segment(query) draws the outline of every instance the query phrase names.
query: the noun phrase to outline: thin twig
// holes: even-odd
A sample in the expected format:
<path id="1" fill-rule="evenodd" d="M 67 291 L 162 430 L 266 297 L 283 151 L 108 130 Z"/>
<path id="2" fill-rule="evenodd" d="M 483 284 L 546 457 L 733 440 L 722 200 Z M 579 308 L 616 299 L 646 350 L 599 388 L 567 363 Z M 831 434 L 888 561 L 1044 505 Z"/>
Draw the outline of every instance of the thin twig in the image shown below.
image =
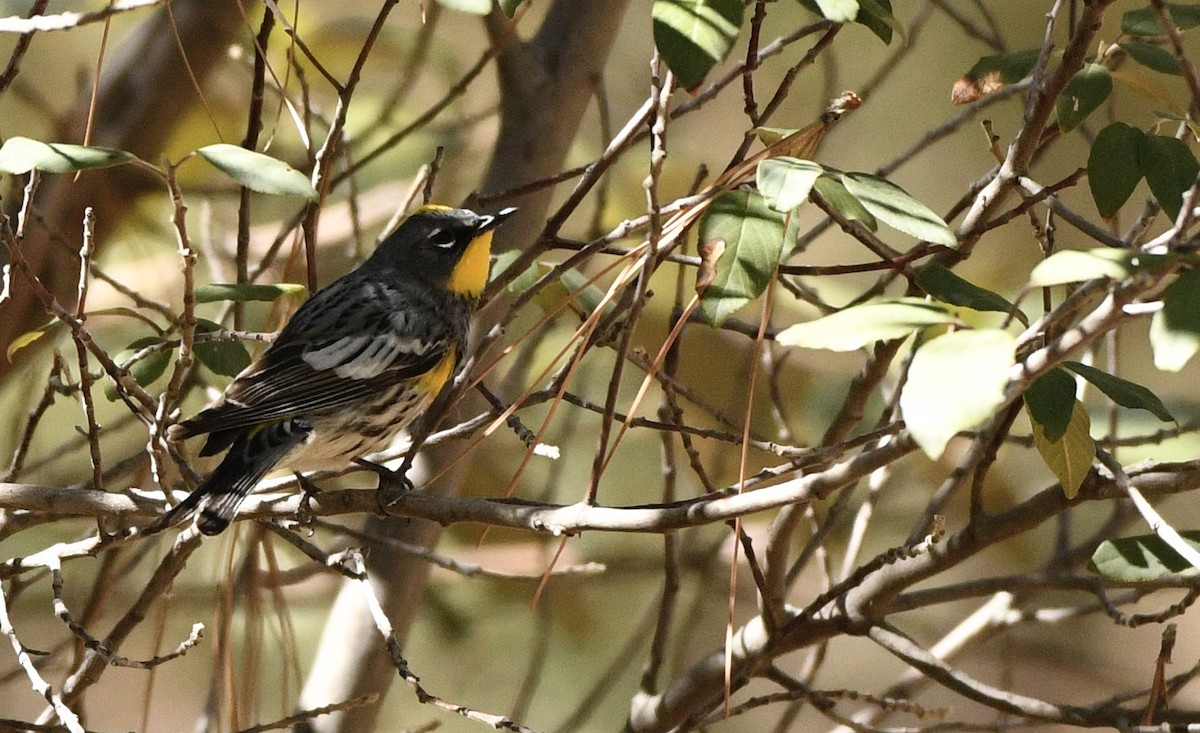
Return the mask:
<path id="1" fill-rule="evenodd" d="M 94 490 L 103 490 L 103 470 L 100 443 L 100 427 L 96 420 L 92 389 L 94 380 L 89 367 L 86 347 L 77 335 L 73 339 L 76 346 L 78 365 L 80 372 L 79 390 L 87 427 L 87 435 Z M 95 218 L 93 210 L 89 207 L 85 212 L 83 222 L 83 242 L 79 252 L 80 260 L 79 276 L 76 297 L 75 316 L 82 328 L 85 323 L 85 313 L 89 282 L 90 264 L 94 250 L 94 232 Z"/>
<path id="2" fill-rule="evenodd" d="M 61 723 L 72 733 L 85 733 L 77 715 L 71 710 L 61 697 L 42 677 L 34 665 L 29 652 L 19 639 L 9 617 L 6 596 L 2 585 L 0 585 L 0 635 L 6 636 L 11 644 L 19 665 L 25 672 L 35 692 L 43 697 L 51 707 Z"/>

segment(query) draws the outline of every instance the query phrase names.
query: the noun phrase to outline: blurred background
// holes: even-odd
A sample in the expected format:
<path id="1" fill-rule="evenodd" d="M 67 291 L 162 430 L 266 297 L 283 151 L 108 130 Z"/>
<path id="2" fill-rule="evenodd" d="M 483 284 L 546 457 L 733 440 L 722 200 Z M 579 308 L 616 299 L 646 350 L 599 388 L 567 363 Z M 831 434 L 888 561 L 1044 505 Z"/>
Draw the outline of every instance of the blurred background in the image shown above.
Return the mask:
<path id="1" fill-rule="evenodd" d="M 403 651 L 426 689 L 452 702 L 515 719 L 539 731 L 623 730 L 645 661 L 663 590 L 663 536 L 593 532 L 569 539 L 555 566 L 584 568 L 539 584 L 562 542 L 549 536 L 459 524 L 441 533 L 437 554 L 516 577 L 473 577 L 435 566 L 420 596 Z M 247 522 L 203 545 L 120 653 L 143 659 L 173 647 L 198 620 L 208 627 L 206 639 L 184 657 L 151 670 L 108 669 L 81 706 L 89 730 L 189 730 L 214 705 L 213 730 L 233 730 L 293 714 L 343 581 Z M 498 112 L 503 94 L 494 61 L 463 83 L 493 40 L 480 17 L 434 3 L 398 2 L 375 41 L 346 114 L 346 148 L 332 169 L 341 178 L 320 207 L 316 280 L 324 285 L 360 261 L 406 201 L 417 200 L 433 160 L 432 200 L 455 204 L 528 182 L 496 178 L 494 147 L 506 145 Z M 827 101 L 845 89 L 859 91 L 866 103 L 829 131 L 814 158 L 828 168 L 877 171 L 943 214 L 996 164 L 979 121 L 989 119 L 1002 151 L 1022 122 L 1024 95 L 996 102 L 890 171 L 890 162 L 964 110 L 949 103 L 951 86 L 983 55 L 1041 46 L 1050 1 L 892 0 L 900 32 L 887 46 L 862 25 L 850 25 L 798 77 L 768 125 L 796 129 L 816 121 Z M 16 76 L 0 96 L 0 136 L 79 143 L 101 48 L 105 73 L 123 68 L 133 81 L 100 102 L 131 113 L 112 116 L 96 143 L 131 150 L 153 164 L 176 163 L 204 144 L 242 142 L 262 6 L 249 0 L 201 8 L 176 1 L 33 37 Z M 985 682 L 1045 699 L 1084 705 L 1149 684 L 1162 627 L 1119 628 L 1103 614 L 1083 613 L 1055 623 L 1019 623 L 977 643 L 954 664 Z M 70 202 L 47 205 L 50 252 L 78 250 L 81 203 L 96 208 L 99 269 L 148 299 L 179 309 L 182 289 L 171 201 L 160 181 L 123 168 L 42 182 Z M 780 349 L 751 411 L 754 432 L 786 445 L 817 445 L 863 362 L 863 355 Z M 660 680 L 670 681 L 721 647 L 725 637 L 733 541 L 726 525 L 679 531 L 679 596 Z M 620 25 L 559 170 L 590 164 L 648 97 L 653 46 L 650 0 L 632 0 L 614 12 Z M 267 47 L 271 65 L 258 148 L 306 172 L 336 110 L 337 93 L 277 25 Z M 706 98 L 676 89 L 671 105 L 704 104 L 670 123 L 659 194 L 665 202 L 689 194 L 703 165 L 711 176 L 725 168 L 748 128 L 739 81 Z M 690 425 L 737 434 L 745 412 L 754 338 L 698 325 L 687 328 L 676 378 L 734 424 L 689 409 Z M 233 282 L 240 189 L 195 156 L 178 167 L 199 282 Z M 132 603 L 170 542 L 157 540 L 65 565 L 67 604 L 90 612 L 87 627 L 100 636 Z M 1114 118 L 1149 131 L 1162 111 L 1187 106 L 1183 82 L 1125 66 L 1131 77 L 1084 128 L 1058 141 L 1030 174 L 1045 185 L 1086 164 L 1090 134 Z M 590 479 L 600 417 L 565 405 L 543 440 L 560 448 L 560 459 L 531 458 L 514 491 L 520 498 L 565 503 L 578 501 Z M 92 474 L 79 399 L 58 394 L 26 446 L 20 473 L 4 480 L 47 486 L 86 486 Z M 350 74 L 379 9 L 377 1 L 297 2 L 279 5 L 311 53 L 338 80 Z M 15 352 L 0 372 L 0 470 L 23 443 L 29 415 L 44 395 L 55 348 L 77 372 L 71 339 L 60 329 Z M 885 484 L 861 555 L 864 559 L 902 543 L 923 506 L 959 456 L 954 448 L 937 464 L 915 454 L 896 464 Z M 561 228 L 566 239 L 589 241 L 646 212 L 647 141 L 621 156 Z M 457 465 L 455 492 L 475 496 L 501 496 L 526 455 L 519 438 L 503 429 L 438 446 Z M 305 250 L 291 224 L 304 206 L 294 198 L 252 195 L 249 262 L 279 246 L 261 281 L 305 283 Z M 1026 220 L 988 233 L 958 274 L 1013 299 L 1042 255 Z M 662 443 L 659 431 L 634 429 L 622 442 L 599 487 L 602 504 L 627 505 L 662 501 Z M 907 667 L 865 639 L 838 636 L 824 650 L 817 688 L 881 694 Z M 1120 373 L 1155 390 L 1182 422 L 1199 417 L 1196 363 L 1171 376 L 1154 371 L 1142 321 L 1119 332 Z M 156 487 L 144 461 L 145 427 L 95 389 L 107 467 L 131 461 L 105 488 Z M 938 583 L 1033 571 L 1049 561 L 1060 526 L 1050 521 L 939 576 Z M 52 613 L 49 579 L 29 574 L 11 583 L 9 613 L 23 643 L 45 652 L 71 645 L 71 636 Z M 581 322 L 569 310 L 550 320 L 487 380 L 506 399 L 515 399 L 568 341 Z M 987 482 L 988 505 L 1003 508 L 1055 483 L 1033 451 L 1014 445 L 1002 450 Z M 119 311 L 136 307 L 117 288 L 94 279 L 88 300 L 89 326 L 102 347 L 115 354 L 154 330 Z M 481 725 L 420 704 L 401 682 L 379 704 L 377 730 L 479 730 Z M 659 268 L 632 342 L 653 356 L 669 331 L 680 267 Z M 73 519 L 23 528 L 9 523 L 0 536 L 0 561 L 94 533 L 95 522 Z M 811 708 L 768 706 L 709 726 L 718 731 L 818 730 L 835 725 Z M 149 53 L 144 33 L 187 48 L 200 84 L 137 82 L 152 70 L 126 56 Z M 0 648 L 0 718 L 34 720 L 43 707 L 6 644 Z M 897 616 L 907 633 L 930 646 L 979 604 L 975 598 Z M 854 240 L 831 226 L 791 261 L 812 267 L 873 261 Z M 596 348 L 582 361 L 571 392 L 602 407 L 613 372 L 613 351 Z M 876 273 L 796 278 L 825 304 L 844 306 L 876 282 Z M 717 487 L 737 483 L 741 449 L 725 440 L 696 439 L 700 460 Z M 954 719 L 1001 726 L 1005 719 L 934 686 L 915 700 Z M 800 3 L 768 2 L 760 46 L 819 19 Z M 754 78 L 762 101 L 812 45 L 803 39 L 764 61 Z M 1194 434 L 1119 454 L 1123 462 L 1192 459 L 1198 452 Z M 9 305 L 0 308 L 9 341 L 50 321 L 42 309 Z M 241 330 L 274 332 L 292 305 L 248 304 Z M 863 492 L 851 497 L 824 544 L 835 570 Z M 517 11 L 516 36 L 533 40 L 555 3 L 536 0 Z M 1193 613 L 1181 620 L 1175 672 L 1196 662 L 1200 640 Z M 771 325 L 778 328 L 819 315 L 807 302 L 777 297 Z M 736 623 L 758 613 L 753 583 L 743 564 L 736 590 Z M 182 412 L 194 413 L 228 378 L 203 371 Z M 548 211 L 533 206 L 536 217 L 497 245 L 521 251 L 536 237 Z M 823 575 L 813 566 L 794 584 L 791 602 L 802 606 L 818 593 Z M 1073 512 L 1070 531 L 1085 537 L 1110 511 L 1101 505 Z M 513 316 L 507 334 L 525 334 L 546 315 L 535 302 Z M 1121 14 L 1145 3 L 1115 1 L 1097 38 L 1116 41 Z M 1182 530 L 1195 520 L 1187 495 L 1159 507 Z M 1063 192 L 1063 203 L 1099 222 L 1085 185 Z M 9 216 L 21 205 L 23 179 L 6 175 L 0 193 Z M 1152 433 L 1160 423 L 1128 412 L 1116 427 L 1120 434 Z M 304 141 L 276 91 L 284 83 L 314 139 Z M 50 255 L 60 285 L 73 292 L 78 260 Z M 620 382 L 619 412 L 629 408 L 643 374 L 628 368 Z M 70 652 L 57 654 L 41 671 L 56 687 L 71 667 Z M 329 550 L 357 540 L 321 525 L 312 540 Z M 728 58 L 708 76 L 712 83 L 746 53 L 747 27 Z M 705 490 L 691 473 L 681 470 L 675 495 L 687 499 Z M 55 1 L 45 13 L 94 12 L 102 3 Z M 745 518 L 746 533 L 765 542 L 771 513 Z M 1057 247 L 1091 246 L 1074 228 L 1058 227 Z M 521 421 L 537 430 L 549 413 L 545 404 L 520 410 Z M 1107 403 L 1092 397 L 1094 435 L 1108 429 Z M 778 660 L 793 675 L 813 661 L 807 649 Z M 573 178 L 550 189 L 549 212 L 569 196 Z M 1044 608 L 1081 602 L 1066 592 L 1039 596 Z M 25 16 L 32 3 L 3 0 L 0 16 Z M 750 471 L 780 462 L 769 453 L 750 451 Z M 366 489 L 370 477 L 356 473 L 328 484 Z M 908 712 L 890 722 L 921 727 L 938 722 Z M 822 212 L 811 206 L 801 211 L 802 230 L 821 223 Z M 872 428 L 884 405 L 877 394 L 860 427 Z M 2 33 L 0 58 L 10 57 L 19 36 Z M 593 256 L 579 269 L 593 275 L 612 262 Z M 220 321 L 227 306 L 201 305 L 199 315 Z M 1200 693 L 1185 687 L 1176 704 L 1197 707 Z M 654 387 L 640 413 L 651 418 L 661 395 Z M 1178 595 L 1153 597 L 1138 608 L 1162 609 Z M 884 230 L 888 243 L 906 250 L 912 238 Z M 737 317 L 756 327 L 761 303 Z M 538 258 L 552 264 L 571 255 L 563 248 Z M 757 681 L 736 700 L 773 689 Z M 488 209 L 521 199 L 488 198 Z M 1030 434 L 1022 414 L 1013 434 Z"/>

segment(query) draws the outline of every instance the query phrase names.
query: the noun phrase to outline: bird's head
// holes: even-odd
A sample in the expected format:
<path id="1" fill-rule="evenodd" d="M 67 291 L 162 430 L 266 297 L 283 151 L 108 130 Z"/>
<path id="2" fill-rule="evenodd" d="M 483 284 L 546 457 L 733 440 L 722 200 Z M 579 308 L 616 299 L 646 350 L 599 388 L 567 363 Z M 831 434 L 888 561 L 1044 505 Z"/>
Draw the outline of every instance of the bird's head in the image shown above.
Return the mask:
<path id="1" fill-rule="evenodd" d="M 409 275 L 436 282 L 453 294 L 469 298 L 479 298 L 486 285 L 489 272 L 492 231 L 517 210 L 511 206 L 494 214 L 481 214 L 468 210 L 428 204 L 412 213 L 381 243 L 365 267 L 376 265 L 391 266 Z"/>

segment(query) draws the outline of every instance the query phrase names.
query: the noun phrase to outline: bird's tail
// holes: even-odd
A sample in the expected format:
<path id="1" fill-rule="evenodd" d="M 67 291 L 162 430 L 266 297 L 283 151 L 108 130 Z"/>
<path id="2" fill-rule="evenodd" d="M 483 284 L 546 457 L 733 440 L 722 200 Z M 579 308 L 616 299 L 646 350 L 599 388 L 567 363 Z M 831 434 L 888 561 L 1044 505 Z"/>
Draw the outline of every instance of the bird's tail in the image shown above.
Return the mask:
<path id="1" fill-rule="evenodd" d="M 216 535 L 225 529 L 234 517 L 239 506 L 259 481 L 290 451 L 305 440 L 311 431 L 311 425 L 293 418 L 246 430 L 235 439 L 220 464 L 191 494 L 144 530 L 142 534 L 149 534 L 171 526 L 191 516 L 199 508 L 201 513 L 196 525 L 203 534 Z"/>

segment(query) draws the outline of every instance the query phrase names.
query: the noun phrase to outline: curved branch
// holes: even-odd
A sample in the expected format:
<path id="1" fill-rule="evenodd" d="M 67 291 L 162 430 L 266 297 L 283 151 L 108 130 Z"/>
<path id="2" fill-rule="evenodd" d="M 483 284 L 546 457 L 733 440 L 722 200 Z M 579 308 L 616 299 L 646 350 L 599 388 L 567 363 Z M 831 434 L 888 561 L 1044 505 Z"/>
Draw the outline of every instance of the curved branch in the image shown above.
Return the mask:
<path id="1" fill-rule="evenodd" d="M 415 492 L 404 495 L 388 509 L 391 515 L 430 520 L 442 525 L 466 522 L 568 535 L 591 530 L 651 533 L 660 533 L 722 521 L 799 502 L 819 499 L 914 450 L 912 439 L 900 438 L 881 448 L 866 451 L 821 472 L 793 479 L 776 485 L 739 494 L 737 488 L 678 502 L 622 507 L 610 507 L 584 504 L 558 505 L 514 499 L 455 498 Z M 159 515 L 163 503 L 103 492 L 8 483 L 0 483 L 0 509 L 35 511 L 54 516 L 142 518 Z M 375 490 L 322 491 L 310 501 L 313 516 L 375 513 L 378 509 Z M 296 494 L 260 494 L 248 498 L 243 504 L 238 519 L 287 519 L 295 517 L 304 497 Z"/>
<path id="2" fill-rule="evenodd" d="M 858 626 L 863 634 L 894 609 L 896 596 L 904 589 L 959 564 L 987 548 L 1043 524 L 1047 520 L 1083 502 L 1124 498 L 1124 492 L 1112 477 L 1093 473 L 1073 500 L 1067 500 L 1060 485 L 1051 486 L 1009 510 L 984 517 L 921 554 L 884 565 L 836 601 L 837 608 L 825 617 L 793 616 L 774 636 L 738 634 L 739 645 L 735 650 L 735 674 L 747 675 L 767 666 L 780 655 L 815 644 Z M 675 727 L 688 716 L 719 699 L 724 682 L 724 650 L 716 650 L 695 664 L 659 694 L 637 696 L 626 730 L 632 733 L 661 733 Z M 1200 460 L 1176 464 L 1146 463 L 1130 471 L 1132 484 L 1145 494 L 1157 496 L 1200 488 Z M 745 628 L 763 624 L 756 616 Z M 757 639 L 756 645 L 746 645 L 745 639 Z"/>

